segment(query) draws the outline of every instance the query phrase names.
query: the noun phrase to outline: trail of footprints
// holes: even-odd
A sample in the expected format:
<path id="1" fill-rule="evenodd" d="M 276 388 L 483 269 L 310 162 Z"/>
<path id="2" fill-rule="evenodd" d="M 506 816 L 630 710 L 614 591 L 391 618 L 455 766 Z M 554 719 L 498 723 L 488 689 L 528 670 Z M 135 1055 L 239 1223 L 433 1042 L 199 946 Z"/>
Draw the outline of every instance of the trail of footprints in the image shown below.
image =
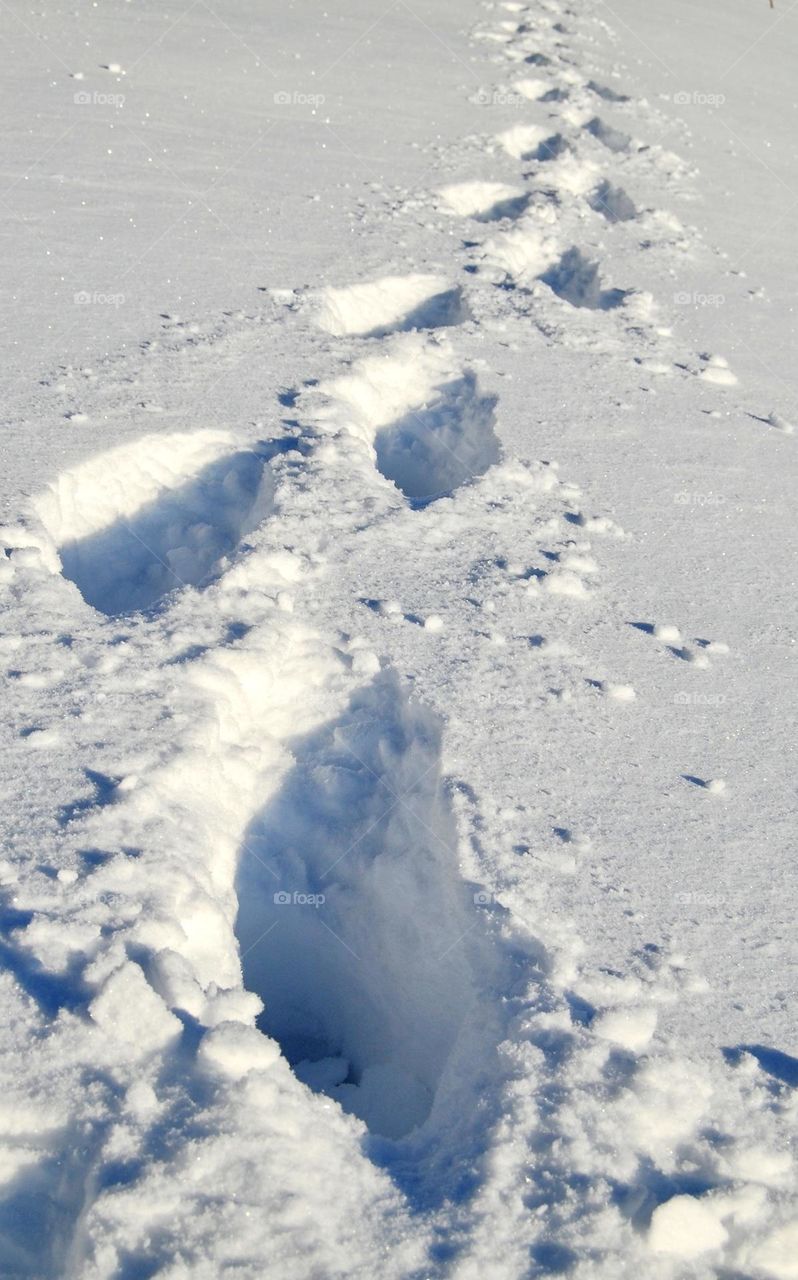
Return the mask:
<path id="1" fill-rule="evenodd" d="M 486 891 L 479 880 L 479 830 L 490 826 L 490 806 L 458 790 L 445 801 L 439 780 L 441 723 L 415 702 L 367 648 L 324 658 L 342 690 L 338 719 L 311 726 L 278 793 L 248 826 L 235 885 L 245 986 L 267 1005 L 263 1029 L 277 1038 L 299 1079 L 363 1118 L 376 1134 L 416 1144 L 418 1159 L 429 1159 L 429 1135 L 469 1107 L 479 1073 L 487 1070 L 498 1093 L 529 1049 L 537 1054 L 542 1115 L 553 1139 L 536 1160 L 520 1149 L 507 1160 L 531 1161 L 534 1186 L 566 1185 L 581 1175 L 576 1154 L 564 1159 L 555 1140 L 563 1093 L 557 1081 L 566 1050 L 571 1054 L 569 1103 L 577 1117 L 597 1086 L 596 1042 L 633 1064 L 656 1035 L 657 1005 L 692 980 L 678 960 L 644 955 L 625 976 L 581 972 L 563 924 L 542 942 L 534 994 L 511 1000 L 515 1039 L 501 1071 L 486 1067 L 500 1029 L 484 998 L 485 983 L 506 981 L 513 967 L 496 925 L 505 901 L 523 916 L 524 879 Z M 491 624 L 490 580 L 501 581 L 523 598 L 547 601 L 558 620 L 600 592 L 595 539 L 625 537 L 612 520 L 580 509 L 578 488 L 563 482 L 554 466 L 503 457 L 498 400 L 457 352 L 457 328 L 479 316 L 472 286 L 438 274 L 416 272 L 323 290 L 302 300 L 299 311 L 333 339 L 356 344 L 341 376 L 290 396 L 298 425 L 268 439 L 222 431 L 150 435 L 65 473 L 35 501 L 28 522 L 6 532 L 7 556 L 0 564 L 8 581 L 44 567 L 72 582 L 88 604 L 113 621 L 143 611 L 157 621 L 191 592 L 261 592 L 265 605 L 233 634 L 232 646 L 199 663 L 207 688 L 246 687 L 246 667 L 235 663 L 261 641 L 236 635 L 272 635 L 275 606 L 288 644 L 314 644 L 290 629 L 294 597 L 320 544 L 303 511 L 317 501 L 347 538 L 377 539 L 380 521 L 423 520 L 426 538 L 468 525 L 474 503 L 531 511 L 539 501 L 539 562 L 509 561 L 492 568 L 471 591 L 486 639 L 506 643 Z M 465 280 L 503 289 L 510 308 L 518 295 L 549 324 L 552 305 L 591 313 L 605 326 L 619 312 L 623 331 L 656 324 L 653 300 L 604 278 L 599 261 L 561 234 L 561 214 L 578 205 L 605 222 L 633 227 L 647 218 L 623 186 L 639 161 L 669 176 L 682 171 L 676 158 L 645 145 L 596 110 L 636 116 L 637 104 L 569 62 L 557 5 L 540 12 L 505 3 L 507 17 L 475 34 L 518 74 L 509 84 L 523 102 L 546 110 L 551 123 L 518 122 L 493 144 L 519 166 L 516 182 L 469 180 L 442 185 L 433 198 L 447 216 L 471 220 L 484 236 L 470 248 Z M 674 624 L 627 620 L 662 653 L 700 670 L 727 651 L 716 639 L 685 639 Z M 326 913 L 293 913 L 272 951 L 254 948 L 264 931 L 286 919 L 274 891 L 274 872 L 287 892 L 326 897 Z M 558 826 L 549 869 L 567 875 L 590 850 L 589 835 Z M 551 1198 L 531 1224 L 532 1190 L 518 1239 L 556 1238 L 567 1215 Z M 241 714 L 254 743 L 266 724 L 276 743 L 294 737 L 273 727 L 272 692 Z M 441 617 L 413 618 L 397 600 L 367 600 L 379 616 L 436 633 L 445 628 Z M 621 705 L 637 695 L 619 674 L 585 677 L 586 691 Z M 401 796 L 420 775 L 429 779 L 396 819 L 383 819 L 382 785 Z M 568 647 L 537 633 L 527 638 L 531 652 L 567 670 Z M 719 385 L 734 377 L 721 359 L 706 356 L 692 372 Z M 473 886 L 458 871 L 458 827 L 473 841 Z M 425 948 L 443 919 L 446 965 L 435 964 Z M 668 1092 L 649 1065 L 654 1110 Z M 474 1138 L 470 1119 L 455 1128 L 464 1153 Z M 569 1018 L 545 1002 L 568 997 Z M 605 1107 L 617 1105 L 612 1085 L 604 1081 Z M 550 690 L 554 699 L 574 696 L 568 684 Z M 453 1056 L 461 1076 L 447 1082 L 447 1063 Z M 167 975 L 159 988 L 184 1001 Z M 715 792 L 718 780 L 692 779 Z M 656 1204 L 652 1187 L 637 1191 Z"/>

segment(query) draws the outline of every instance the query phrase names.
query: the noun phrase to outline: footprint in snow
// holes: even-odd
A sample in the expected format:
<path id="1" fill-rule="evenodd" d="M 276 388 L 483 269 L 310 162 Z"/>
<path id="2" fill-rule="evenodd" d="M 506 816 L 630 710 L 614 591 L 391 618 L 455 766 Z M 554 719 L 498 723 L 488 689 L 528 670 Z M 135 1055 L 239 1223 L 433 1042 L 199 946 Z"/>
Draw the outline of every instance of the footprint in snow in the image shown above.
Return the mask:
<path id="1" fill-rule="evenodd" d="M 591 208 L 602 215 L 609 222 L 631 221 L 638 216 L 638 211 L 633 201 L 622 188 L 614 186 L 605 179 L 596 187 L 589 200 Z"/>
<path id="2" fill-rule="evenodd" d="M 722 794 L 726 789 L 726 783 L 724 779 L 704 779 L 695 775 L 687 774 L 681 774 L 683 780 L 701 789 L 705 789 L 712 794 Z"/>
<path id="3" fill-rule="evenodd" d="M 606 101 L 620 104 L 630 102 L 630 97 L 622 93 L 619 93 L 611 88 L 598 83 L 594 80 L 589 80 L 586 85 L 586 88 L 599 97 Z"/>
<path id="4" fill-rule="evenodd" d="M 539 277 L 559 297 L 574 307 L 605 311 L 622 305 L 629 291 L 618 288 L 602 289 L 598 264 L 585 256 L 579 248 L 572 247 L 547 271 Z"/>
<path id="5" fill-rule="evenodd" d="M 614 683 L 606 680 L 597 680 L 589 679 L 585 682 L 604 696 L 619 702 L 627 703 L 636 700 L 636 692 L 631 685 Z"/>
<path id="6" fill-rule="evenodd" d="M 673 656 L 700 669 L 710 667 L 709 655 L 723 655 L 729 653 L 729 647 L 724 641 L 715 641 L 703 638 L 696 638 L 694 646 L 683 642 L 680 630 L 675 624 L 668 623 L 632 622 L 628 624 L 635 629 L 651 636 L 663 643 Z"/>
<path id="7" fill-rule="evenodd" d="M 525 161 L 535 160 L 542 161 L 554 159 L 568 149 L 568 144 L 560 133 L 553 133 L 545 126 L 517 124 L 497 136 L 496 141 L 511 157 Z"/>
<path id="8" fill-rule="evenodd" d="M 585 125 L 585 130 L 611 151 L 618 153 L 627 152 L 631 149 L 632 139 L 630 135 L 607 124 L 600 117 L 596 116 Z"/>
<path id="9" fill-rule="evenodd" d="M 717 386 L 725 387 L 737 385 L 738 379 L 729 367 L 728 361 L 725 357 L 708 353 L 702 353 L 699 358 L 702 362 L 702 367 L 696 371 L 696 375 L 701 381 Z"/>
<path id="10" fill-rule="evenodd" d="M 762 423 L 785 435 L 793 435 L 795 430 L 794 424 L 775 412 L 772 412 L 765 417 L 748 412 L 748 416 L 758 422 Z"/>

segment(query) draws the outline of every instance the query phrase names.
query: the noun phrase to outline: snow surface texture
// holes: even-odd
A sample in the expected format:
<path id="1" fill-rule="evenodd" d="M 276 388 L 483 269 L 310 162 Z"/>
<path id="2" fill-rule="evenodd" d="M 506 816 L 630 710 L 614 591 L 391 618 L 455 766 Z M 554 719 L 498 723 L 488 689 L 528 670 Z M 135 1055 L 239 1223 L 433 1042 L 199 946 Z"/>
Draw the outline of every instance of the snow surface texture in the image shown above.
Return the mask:
<path id="1" fill-rule="evenodd" d="M 386 258 L 345 279 L 266 291 L 256 313 L 228 313 L 203 327 L 166 319 L 161 339 L 58 382 L 81 399 L 68 421 L 96 420 L 113 388 L 139 425 L 66 466 L 17 507 L 3 529 L 4 659 L 12 706 L 5 758 L 22 796 L 3 860 L 2 1275 L 32 1279 L 129 1277 L 530 1277 L 790 1280 L 796 1273 L 796 1041 L 768 1042 L 748 984 L 735 1039 L 698 1042 L 712 990 L 702 970 L 751 968 L 769 998 L 786 1005 L 787 976 L 775 907 L 760 942 L 737 959 L 724 940 L 739 933 L 737 907 L 714 858 L 733 865 L 744 897 L 760 899 L 775 871 L 752 861 L 748 815 L 765 801 L 745 789 L 747 764 L 699 727 L 725 703 L 736 655 L 693 602 L 691 617 L 651 611 L 641 540 L 669 539 L 677 515 L 724 505 L 694 462 L 666 513 L 664 532 L 639 491 L 622 519 L 552 458 L 549 446 L 588 402 L 585 442 L 571 450 L 568 471 L 613 437 L 589 406 L 610 386 L 617 421 L 670 386 L 675 416 L 720 415 L 740 382 L 725 355 L 676 345 L 673 296 L 653 291 L 706 248 L 666 207 L 670 198 L 693 199 L 694 174 L 661 140 L 664 118 L 616 70 L 602 4 L 488 5 L 468 51 L 484 84 L 470 100 L 496 128 L 430 152 L 426 189 L 365 218 Z M 275 394 L 256 419 L 156 431 L 144 410 L 217 382 L 251 358 Z M 764 404 L 747 417 L 791 460 L 790 418 Z M 417 229 L 413 262 L 390 246 L 398 217 Z M 557 410 L 532 433 L 538 398 Z"/>

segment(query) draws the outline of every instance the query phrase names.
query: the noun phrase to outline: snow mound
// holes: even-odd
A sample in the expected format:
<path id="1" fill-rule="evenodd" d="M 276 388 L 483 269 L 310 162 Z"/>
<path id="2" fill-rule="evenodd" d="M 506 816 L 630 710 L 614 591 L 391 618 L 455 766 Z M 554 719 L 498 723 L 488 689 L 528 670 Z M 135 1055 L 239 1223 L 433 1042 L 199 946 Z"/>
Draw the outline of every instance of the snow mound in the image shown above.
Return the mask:
<path id="1" fill-rule="evenodd" d="M 386 276 L 373 281 L 340 288 L 326 288 L 318 295 L 316 305 L 316 320 L 319 326 L 333 336 L 349 335 L 378 337 L 397 331 L 458 325 L 468 316 L 461 288 L 436 275 L 416 273 L 405 276 Z"/>
<path id="2" fill-rule="evenodd" d="M 503 183 L 480 181 L 473 181 L 449 185 L 440 189 L 439 195 L 447 211 L 458 216 L 469 217 L 485 222 L 521 216 L 529 201 L 530 195 L 522 188 Z"/>
<path id="3" fill-rule="evenodd" d="M 696 1257 L 703 1253 L 720 1247 L 727 1240 L 727 1233 L 712 1206 L 688 1195 L 678 1195 L 656 1208 L 653 1214 L 649 1234 L 649 1245 L 653 1252 L 677 1255 L 684 1258 Z"/>

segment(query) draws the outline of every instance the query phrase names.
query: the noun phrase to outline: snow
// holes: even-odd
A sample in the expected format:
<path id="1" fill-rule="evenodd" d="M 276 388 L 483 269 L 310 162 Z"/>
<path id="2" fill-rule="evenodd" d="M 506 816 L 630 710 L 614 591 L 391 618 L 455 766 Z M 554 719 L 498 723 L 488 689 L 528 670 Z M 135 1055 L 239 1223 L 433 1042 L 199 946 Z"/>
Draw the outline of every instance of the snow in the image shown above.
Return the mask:
<path id="1" fill-rule="evenodd" d="M 238 1080 L 251 1071 L 267 1071 L 279 1058 L 279 1052 L 276 1044 L 257 1032 L 254 1027 L 248 1027 L 237 1021 L 223 1022 L 212 1029 L 204 1038 L 199 1050 L 199 1061 L 209 1072 Z"/>
<path id="2" fill-rule="evenodd" d="M 179 1035 L 182 1028 L 179 1019 L 172 1014 L 147 981 L 141 967 L 131 962 L 126 962 L 110 976 L 88 1007 L 89 1015 L 108 1038 L 130 1047 L 126 1052 L 144 1056 L 164 1046 Z"/>
<path id="3" fill-rule="evenodd" d="M 459 323 L 464 315 L 460 289 L 431 274 L 416 273 L 404 277 L 390 276 L 362 284 L 324 290 L 318 300 L 317 323 L 330 334 L 338 336 L 352 334 L 370 336 L 381 336 L 394 330 L 433 327 Z"/>
<path id="4" fill-rule="evenodd" d="M 600 1038 L 611 1041 L 630 1051 L 639 1052 L 647 1047 L 655 1031 L 657 1022 L 657 1014 L 655 1009 L 642 1007 L 641 1009 L 629 1008 L 608 1011 L 594 1022 L 594 1031 Z"/>
<path id="5" fill-rule="evenodd" d="M 797 1253 L 798 1245 L 798 1223 L 791 1222 L 771 1233 L 762 1243 L 751 1250 L 750 1265 L 760 1270 L 763 1274 L 776 1280 L 793 1280 L 798 1273 Z"/>
<path id="6" fill-rule="evenodd" d="M 6 229 L 5 494 L 0 562 L 4 812 L 0 914 L 0 1269 L 15 1280 L 110 1280 L 132 1276 L 522 1280 L 527 1277 L 790 1280 L 796 1272 L 796 1002 L 794 458 L 794 52 L 798 13 L 744 0 L 599 5 L 595 0 L 372 6 L 233 2 L 166 14 L 150 3 L 87 8 L 7 11 Z"/>
<path id="7" fill-rule="evenodd" d="M 511 217 L 523 211 L 528 201 L 528 194 L 523 187 L 515 186 L 505 183 L 475 181 L 448 185 L 440 189 L 439 194 L 446 209 L 455 216 L 472 217 L 481 221 L 499 220 L 504 217 Z"/>
<path id="8" fill-rule="evenodd" d="M 687 1258 L 695 1257 L 707 1251 L 719 1248 L 727 1240 L 727 1233 L 710 1206 L 690 1196 L 684 1195 L 675 1197 L 658 1206 L 653 1215 L 649 1235 L 650 1246 L 655 1253 L 673 1254 Z"/>

